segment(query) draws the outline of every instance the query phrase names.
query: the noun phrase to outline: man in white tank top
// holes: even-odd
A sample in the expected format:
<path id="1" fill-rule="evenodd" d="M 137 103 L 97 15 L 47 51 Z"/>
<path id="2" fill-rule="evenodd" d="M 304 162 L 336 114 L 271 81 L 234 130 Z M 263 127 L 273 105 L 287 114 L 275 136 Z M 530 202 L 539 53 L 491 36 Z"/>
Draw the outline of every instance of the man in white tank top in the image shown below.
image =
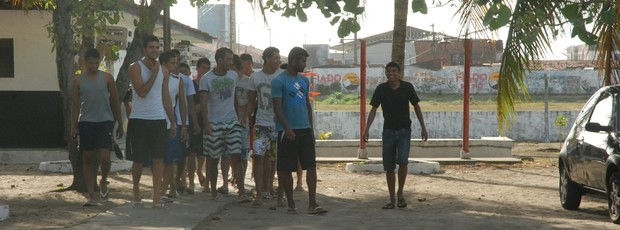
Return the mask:
<path id="1" fill-rule="evenodd" d="M 176 124 L 169 94 L 169 71 L 161 67 L 157 60 L 160 50 L 158 38 L 149 34 L 144 41 L 144 57 L 139 61 L 132 63 L 129 69 L 130 78 L 133 89 L 132 112 L 128 123 L 127 150 L 127 159 L 133 161 L 132 169 L 133 189 L 133 206 L 138 207 L 143 206 L 140 194 L 140 182 L 143 164 L 152 162 L 153 196 L 153 208 L 160 208 L 164 206 L 159 202 L 162 181 L 163 167 L 163 160 L 166 143 L 166 120 L 171 121 L 170 136 L 176 136 Z"/>
<path id="2" fill-rule="evenodd" d="M 95 49 L 88 49 L 85 54 L 85 60 L 86 64 L 82 74 L 78 76 L 73 80 L 72 101 L 72 123 L 71 134 L 72 138 L 77 139 L 79 148 L 82 153 L 83 165 L 83 174 L 88 193 L 88 200 L 83 206 L 96 206 L 100 205 L 97 201 L 94 191 L 96 174 L 95 175 L 94 159 L 97 153 L 100 158 L 102 177 L 99 184 L 101 199 L 107 199 L 109 190 L 107 186 L 107 178 L 111 167 L 110 152 L 112 148 L 112 133 L 115 119 L 118 123 L 116 137 L 119 138 L 123 136 L 123 120 L 120 114 L 120 103 L 113 77 L 109 74 L 99 70 L 100 58 L 99 52 Z"/>

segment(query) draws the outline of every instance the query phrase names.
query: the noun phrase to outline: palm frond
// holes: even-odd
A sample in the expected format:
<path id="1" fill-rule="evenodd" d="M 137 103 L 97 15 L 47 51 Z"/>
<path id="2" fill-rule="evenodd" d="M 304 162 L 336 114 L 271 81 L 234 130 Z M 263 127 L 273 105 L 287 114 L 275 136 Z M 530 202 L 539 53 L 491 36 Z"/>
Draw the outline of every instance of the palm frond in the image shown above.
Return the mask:
<path id="1" fill-rule="evenodd" d="M 602 18 L 603 14 L 599 14 L 593 28 L 593 33 L 598 35 L 598 41 L 596 47 L 597 64 L 599 71 L 599 78 L 603 77 L 603 84 L 606 85 L 616 84 L 620 82 L 618 70 L 620 66 L 618 62 L 620 58 L 616 51 L 620 46 L 620 39 L 619 34 L 620 24 L 617 19 L 613 24 L 606 23 Z M 615 0 L 616 4 L 604 6 L 601 11 L 613 10 L 616 14 L 616 18 L 620 18 L 620 0 Z"/>
<path id="2" fill-rule="evenodd" d="M 515 108 L 516 102 L 529 99 L 529 94 L 526 85 L 528 79 L 526 75 L 530 72 L 531 66 L 533 61 L 543 58 L 550 47 L 550 41 L 556 37 L 551 27 L 562 16 L 558 13 L 560 1 L 517 0 L 511 21 L 505 49 L 502 58 L 500 70 L 500 77 L 498 81 L 498 93 L 497 97 L 498 119 L 500 134 L 504 135 L 505 131 L 510 129 L 512 120 L 515 114 Z"/>
<path id="3" fill-rule="evenodd" d="M 498 85 L 497 106 L 499 131 L 502 136 L 509 129 L 516 110 L 515 106 L 518 101 L 528 100 L 529 94 L 526 86 L 528 74 L 534 61 L 542 58 L 550 48 L 550 40 L 557 38 L 552 28 L 561 17 L 558 6 L 566 1 L 556 0 L 547 1 L 529 0 L 505 0 L 501 2 L 508 6 L 514 5 L 512 17 L 509 24 L 509 31 L 501 63 Z M 489 26 L 483 24 L 490 5 L 480 5 L 474 0 L 464 0 L 456 14 L 460 14 L 459 23 L 465 35 L 472 30 L 477 31 L 489 31 Z M 496 4 L 495 0 L 487 4 Z"/>
<path id="4" fill-rule="evenodd" d="M 458 9 L 456 14 L 460 16 L 459 21 L 460 29 L 459 34 L 464 34 L 465 36 L 469 36 L 468 34 L 473 28 L 475 32 L 476 31 L 489 31 L 483 23 L 483 19 L 489 8 L 485 5 L 478 5 L 477 1 L 473 0 L 464 0 L 462 5 Z"/>

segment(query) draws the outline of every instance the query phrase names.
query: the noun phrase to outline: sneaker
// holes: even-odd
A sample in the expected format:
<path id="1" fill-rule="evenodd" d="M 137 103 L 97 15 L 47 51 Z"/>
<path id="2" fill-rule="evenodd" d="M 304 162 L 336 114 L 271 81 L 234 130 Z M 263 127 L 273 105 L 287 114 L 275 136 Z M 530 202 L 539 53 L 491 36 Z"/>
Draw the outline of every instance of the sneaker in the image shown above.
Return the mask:
<path id="1" fill-rule="evenodd" d="M 217 187 L 217 191 L 222 194 L 227 195 L 228 193 L 228 188 L 227 188 L 223 186 L 222 186 L 218 188 Z"/>
<path id="2" fill-rule="evenodd" d="M 238 198 L 237 202 L 240 203 L 246 203 L 252 201 L 252 199 L 246 195 L 242 195 Z"/>
<path id="3" fill-rule="evenodd" d="M 170 198 L 166 196 L 162 196 L 160 199 L 160 203 L 173 203 L 173 200 Z"/>
<path id="4" fill-rule="evenodd" d="M 271 199 L 272 197 L 268 192 L 264 192 L 262 193 L 263 199 Z"/>

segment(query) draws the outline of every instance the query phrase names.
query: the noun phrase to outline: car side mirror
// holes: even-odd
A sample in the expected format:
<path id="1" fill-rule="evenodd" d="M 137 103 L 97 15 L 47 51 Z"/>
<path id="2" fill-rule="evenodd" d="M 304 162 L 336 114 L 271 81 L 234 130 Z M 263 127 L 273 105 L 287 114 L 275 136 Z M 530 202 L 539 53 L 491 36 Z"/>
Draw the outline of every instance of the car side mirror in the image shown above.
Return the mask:
<path id="1" fill-rule="evenodd" d="M 611 131 L 611 127 L 609 126 L 603 126 L 598 123 L 593 122 L 591 123 L 587 123 L 585 127 L 586 130 L 590 132 L 600 132 L 602 131 L 609 132 Z"/>

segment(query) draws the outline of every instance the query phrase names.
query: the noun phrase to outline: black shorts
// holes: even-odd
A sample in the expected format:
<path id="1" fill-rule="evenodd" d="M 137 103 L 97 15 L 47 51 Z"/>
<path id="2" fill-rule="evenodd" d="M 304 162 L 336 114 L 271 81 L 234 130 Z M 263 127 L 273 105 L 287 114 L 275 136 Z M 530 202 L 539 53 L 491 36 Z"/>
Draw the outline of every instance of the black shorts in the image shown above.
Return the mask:
<path id="1" fill-rule="evenodd" d="M 166 148 L 166 143 L 167 139 L 166 134 L 166 120 L 155 120 L 133 119 L 129 119 L 127 131 L 126 151 L 127 159 L 134 162 L 143 163 L 149 163 L 152 158 L 163 158 Z"/>
<path id="2" fill-rule="evenodd" d="M 113 136 L 112 135 L 113 127 L 114 125 L 112 121 L 105 121 L 103 122 L 79 122 L 78 125 L 79 136 L 78 147 L 80 151 L 92 151 L 98 149 L 107 149 L 112 150 L 113 146 L 112 141 Z"/>
<path id="3" fill-rule="evenodd" d="M 308 128 L 309 129 L 298 129 L 294 130 L 296 136 L 294 140 L 287 139 L 283 131 L 278 132 L 277 153 L 277 171 L 294 172 L 297 170 L 297 163 L 299 162 L 303 170 L 316 167 L 315 138 L 312 129 Z"/>

